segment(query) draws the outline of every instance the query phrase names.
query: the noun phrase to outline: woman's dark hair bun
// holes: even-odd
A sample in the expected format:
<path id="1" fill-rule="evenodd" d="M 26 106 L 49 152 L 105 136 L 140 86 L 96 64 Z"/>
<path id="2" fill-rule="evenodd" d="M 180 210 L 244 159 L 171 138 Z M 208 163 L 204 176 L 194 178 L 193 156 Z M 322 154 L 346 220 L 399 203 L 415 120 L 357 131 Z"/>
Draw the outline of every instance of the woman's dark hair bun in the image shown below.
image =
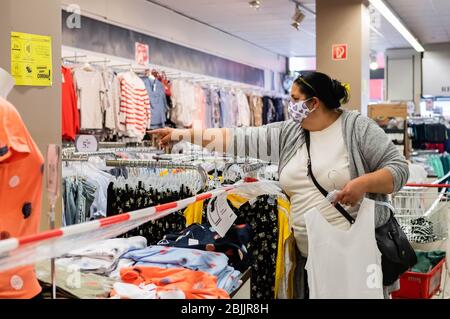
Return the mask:
<path id="1" fill-rule="evenodd" d="M 339 81 L 335 79 L 333 79 L 332 82 L 332 90 L 334 94 L 339 105 L 345 104 L 348 103 L 349 99 L 349 93 L 346 87 Z"/>

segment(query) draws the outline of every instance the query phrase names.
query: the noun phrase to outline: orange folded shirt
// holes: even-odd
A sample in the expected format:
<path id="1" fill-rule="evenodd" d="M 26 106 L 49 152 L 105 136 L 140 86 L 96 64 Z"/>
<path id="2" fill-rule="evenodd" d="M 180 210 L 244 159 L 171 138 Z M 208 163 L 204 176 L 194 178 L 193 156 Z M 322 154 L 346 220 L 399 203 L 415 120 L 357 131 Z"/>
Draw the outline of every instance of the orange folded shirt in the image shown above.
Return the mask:
<path id="1" fill-rule="evenodd" d="M 120 273 L 123 282 L 137 285 L 144 284 L 153 284 L 157 286 L 157 291 L 178 289 L 183 291 L 187 299 L 229 299 L 230 297 L 226 291 L 217 287 L 217 280 L 215 276 L 199 271 L 195 271 L 183 268 L 173 268 L 143 267 L 138 266 L 136 267 L 121 269 Z"/>

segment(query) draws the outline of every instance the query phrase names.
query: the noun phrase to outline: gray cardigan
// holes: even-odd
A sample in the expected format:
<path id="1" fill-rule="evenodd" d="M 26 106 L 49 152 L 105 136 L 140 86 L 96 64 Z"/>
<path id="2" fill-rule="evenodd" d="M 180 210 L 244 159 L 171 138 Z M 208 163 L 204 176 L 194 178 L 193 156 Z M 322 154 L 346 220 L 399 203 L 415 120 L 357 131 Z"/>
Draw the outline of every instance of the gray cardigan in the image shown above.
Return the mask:
<path id="1" fill-rule="evenodd" d="M 407 182 L 409 175 L 408 163 L 382 129 L 372 120 L 354 111 L 344 111 L 339 119 L 343 121 L 343 136 L 347 149 L 349 159 L 351 180 L 365 174 L 384 168 L 388 169 L 392 174 L 394 182 L 394 192 L 399 191 Z M 279 162 L 279 173 L 305 142 L 303 129 L 295 121 L 289 120 L 284 122 L 275 123 L 264 126 L 251 128 L 235 128 L 230 130 L 233 143 L 228 146 L 227 153 L 244 157 L 248 156 L 272 162 Z M 376 205 L 376 227 L 383 225 L 389 219 L 389 211 L 385 206 Z M 380 201 L 387 201 L 387 195 L 381 194 L 367 194 L 368 198 Z"/>

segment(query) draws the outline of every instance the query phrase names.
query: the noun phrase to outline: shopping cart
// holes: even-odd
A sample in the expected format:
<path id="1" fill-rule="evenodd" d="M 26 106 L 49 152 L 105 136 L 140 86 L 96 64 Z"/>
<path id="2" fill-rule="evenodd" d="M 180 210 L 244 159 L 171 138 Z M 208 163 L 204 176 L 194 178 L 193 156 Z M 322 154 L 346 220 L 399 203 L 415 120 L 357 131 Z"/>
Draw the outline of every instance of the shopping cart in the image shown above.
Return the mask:
<path id="1" fill-rule="evenodd" d="M 392 203 L 396 210 L 396 218 L 407 236 L 413 247 L 417 250 L 443 250 L 448 252 L 447 239 L 449 236 L 448 219 L 450 198 L 450 186 L 447 182 L 447 180 L 441 180 L 431 184 L 409 184 L 400 191 L 392 196 Z M 405 273 L 400 280 L 401 286 L 401 290 L 393 295 L 394 298 L 432 298 L 445 289 L 448 265 L 444 260 L 434 267 L 431 271 L 425 274 L 410 272 Z M 443 289 L 441 289 L 441 279 L 444 272 L 444 282 Z"/>
<path id="2" fill-rule="evenodd" d="M 412 242 L 424 244 L 445 240 L 448 236 L 448 217 L 450 198 L 449 184 L 410 184 L 392 196 L 392 201 L 396 211 L 396 217 L 408 238 Z"/>

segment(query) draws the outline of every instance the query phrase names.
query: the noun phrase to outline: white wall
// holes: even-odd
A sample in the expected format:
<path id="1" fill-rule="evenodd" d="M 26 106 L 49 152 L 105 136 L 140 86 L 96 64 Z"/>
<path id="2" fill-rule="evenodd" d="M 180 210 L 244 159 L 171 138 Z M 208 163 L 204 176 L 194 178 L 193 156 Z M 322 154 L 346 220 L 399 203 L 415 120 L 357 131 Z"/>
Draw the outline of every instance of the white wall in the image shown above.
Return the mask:
<path id="1" fill-rule="evenodd" d="M 110 23 L 150 35 L 168 41 L 241 63 L 260 68 L 269 69 L 279 72 L 285 72 L 285 57 L 260 48 L 237 38 L 182 16 L 162 7 L 143 0 L 62 0 L 63 7 L 75 3 L 81 7 L 82 14 L 96 19 L 106 20 Z"/>
<path id="2" fill-rule="evenodd" d="M 430 45 L 426 46 L 423 61 L 423 95 L 440 96 L 450 96 L 450 43 Z"/>
<path id="3" fill-rule="evenodd" d="M 418 114 L 420 111 L 420 104 L 422 92 L 422 67 L 421 65 L 422 61 L 421 54 L 412 49 L 392 49 L 386 51 L 385 56 L 386 56 L 385 77 L 385 100 L 392 100 L 388 93 L 392 89 L 391 85 L 397 85 L 402 84 L 402 81 L 410 81 L 410 79 L 406 79 L 406 75 L 408 74 L 413 77 L 412 82 L 412 100 L 410 99 L 411 95 L 405 96 L 397 96 L 397 100 L 410 101 L 414 102 L 415 106 L 415 110 Z M 389 71 L 389 64 L 394 63 L 398 61 L 405 66 L 409 65 L 410 69 L 401 71 L 400 76 L 398 73 L 396 77 L 399 82 L 395 83 L 390 79 L 389 74 L 394 74 Z M 406 59 L 410 61 L 410 63 L 405 63 Z"/>

